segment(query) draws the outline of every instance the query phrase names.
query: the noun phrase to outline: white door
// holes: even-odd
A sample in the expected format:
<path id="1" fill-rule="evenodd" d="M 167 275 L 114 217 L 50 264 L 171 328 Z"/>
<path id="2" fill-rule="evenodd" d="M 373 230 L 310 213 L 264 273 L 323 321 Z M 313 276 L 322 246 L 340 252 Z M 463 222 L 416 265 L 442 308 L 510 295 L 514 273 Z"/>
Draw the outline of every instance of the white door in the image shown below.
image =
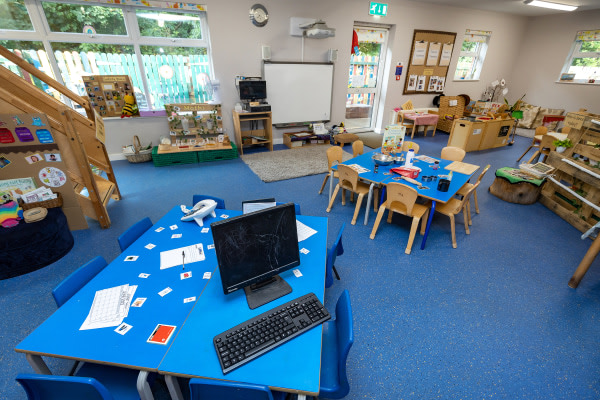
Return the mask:
<path id="1" fill-rule="evenodd" d="M 354 29 L 358 38 L 358 52 L 351 54 L 346 107 L 345 126 L 348 132 L 356 132 L 374 130 L 375 126 L 375 118 L 379 104 L 387 46 L 388 29 L 355 25 Z"/>

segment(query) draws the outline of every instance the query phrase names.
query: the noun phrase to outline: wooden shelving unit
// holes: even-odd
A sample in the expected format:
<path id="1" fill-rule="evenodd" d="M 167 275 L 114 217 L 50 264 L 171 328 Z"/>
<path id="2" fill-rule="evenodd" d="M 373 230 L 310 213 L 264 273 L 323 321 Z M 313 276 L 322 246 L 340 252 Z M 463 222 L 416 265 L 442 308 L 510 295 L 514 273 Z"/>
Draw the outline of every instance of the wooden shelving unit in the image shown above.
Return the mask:
<path id="1" fill-rule="evenodd" d="M 259 145 L 266 145 L 273 152 L 272 124 L 272 116 L 271 112 L 245 112 L 239 113 L 233 110 L 234 131 L 235 129 L 236 142 L 241 155 L 243 155 L 244 146 Z M 262 124 L 262 128 L 253 129 L 251 125 L 255 124 Z"/>

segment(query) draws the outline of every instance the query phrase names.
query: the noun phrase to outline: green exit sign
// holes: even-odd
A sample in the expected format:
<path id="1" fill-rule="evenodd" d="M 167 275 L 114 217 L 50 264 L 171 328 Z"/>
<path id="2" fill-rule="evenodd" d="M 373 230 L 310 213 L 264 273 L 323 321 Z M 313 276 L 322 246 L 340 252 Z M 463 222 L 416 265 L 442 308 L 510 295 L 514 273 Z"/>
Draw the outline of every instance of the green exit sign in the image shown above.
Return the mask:
<path id="1" fill-rule="evenodd" d="M 369 14 L 371 15 L 380 16 L 386 16 L 387 12 L 388 4 L 384 3 L 370 2 Z"/>

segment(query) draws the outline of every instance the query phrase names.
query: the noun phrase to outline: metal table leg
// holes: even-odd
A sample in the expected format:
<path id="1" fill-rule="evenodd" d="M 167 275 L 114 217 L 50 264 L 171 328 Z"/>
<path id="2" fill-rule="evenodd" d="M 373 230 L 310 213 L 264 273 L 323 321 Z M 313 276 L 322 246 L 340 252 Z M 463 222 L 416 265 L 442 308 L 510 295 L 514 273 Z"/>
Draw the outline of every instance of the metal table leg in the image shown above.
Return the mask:
<path id="1" fill-rule="evenodd" d="M 165 378 L 166 383 L 172 400 L 183 400 L 183 398 L 179 383 L 177 377 L 175 376 L 170 375 L 166 375 Z"/>
<path id="2" fill-rule="evenodd" d="M 148 379 L 149 371 L 140 371 L 137 381 L 137 390 L 141 400 L 154 400 L 154 399 L 147 377 Z"/>
<path id="3" fill-rule="evenodd" d="M 37 355 L 30 354 L 26 354 L 26 358 L 29 363 L 35 372 L 39 374 L 52 375 L 52 374 L 44 360 L 43 360 L 41 356 Z"/>
<path id="4" fill-rule="evenodd" d="M 329 201 L 328 199 L 329 203 L 331 200 L 333 189 L 334 172 L 333 169 L 330 173 L 329 186 Z"/>
<path id="5" fill-rule="evenodd" d="M 369 188 L 368 199 L 367 198 L 366 210 L 365 214 L 364 225 L 366 225 L 368 224 L 368 220 L 371 202 L 373 195 L 374 182 L 373 184 L 372 182 Z"/>
<path id="6" fill-rule="evenodd" d="M 421 246 L 421 250 L 425 249 L 425 244 L 427 239 L 430 227 L 433 217 L 435 211 L 436 203 L 436 202 L 432 200 L 431 204 L 431 208 L 428 220 L 426 227 L 426 230 L 422 240 Z"/>

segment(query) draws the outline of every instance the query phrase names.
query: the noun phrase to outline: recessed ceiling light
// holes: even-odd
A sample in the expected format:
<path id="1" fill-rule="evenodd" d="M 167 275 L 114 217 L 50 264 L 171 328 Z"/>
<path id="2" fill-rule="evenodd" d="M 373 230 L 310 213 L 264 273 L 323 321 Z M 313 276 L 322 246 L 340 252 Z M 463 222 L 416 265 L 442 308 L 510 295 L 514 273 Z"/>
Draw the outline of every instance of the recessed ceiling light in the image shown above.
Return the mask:
<path id="1" fill-rule="evenodd" d="M 524 3 L 531 6 L 534 6 L 546 8 L 559 10 L 564 11 L 573 11 L 577 9 L 579 7 L 568 5 L 562 4 L 543 1 L 537 0 L 525 0 Z"/>

